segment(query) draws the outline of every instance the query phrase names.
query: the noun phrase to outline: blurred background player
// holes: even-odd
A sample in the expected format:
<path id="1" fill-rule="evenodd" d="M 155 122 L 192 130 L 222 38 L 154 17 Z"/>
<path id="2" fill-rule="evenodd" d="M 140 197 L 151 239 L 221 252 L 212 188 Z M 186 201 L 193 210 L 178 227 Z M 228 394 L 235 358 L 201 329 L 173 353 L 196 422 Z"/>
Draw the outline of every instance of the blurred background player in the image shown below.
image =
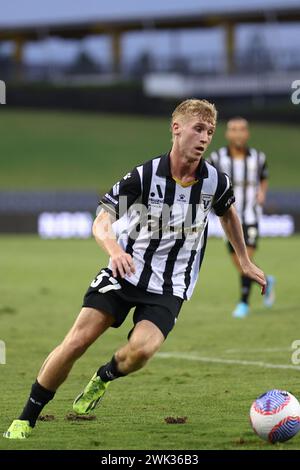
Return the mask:
<path id="1" fill-rule="evenodd" d="M 268 185 L 268 172 L 265 154 L 257 149 L 248 147 L 248 142 L 250 137 L 248 121 L 241 117 L 234 117 L 228 121 L 225 136 L 228 142 L 228 146 L 220 148 L 219 150 L 212 153 L 208 159 L 217 169 L 227 174 L 231 177 L 235 195 L 236 201 L 235 205 L 241 221 L 249 257 L 253 259 L 257 245 L 259 233 L 259 219 L 266 197 Z M 230 242 L 228 242 L 228 246 L 233 262 L 240 274 L 241 292 L 240 300 L 233 312 L 233 316 L 241 318 L 246 316 L 249 312 L 249 297 L 252 283 L 251 279 L 242 273 L 238 259 Z M 267 285 L 266 294 L 264 298 L 264 303 L 267 307 L 271 307 L 275 301 L 274 285 L 275 281 L 273 276 L 267 276 Z"/>

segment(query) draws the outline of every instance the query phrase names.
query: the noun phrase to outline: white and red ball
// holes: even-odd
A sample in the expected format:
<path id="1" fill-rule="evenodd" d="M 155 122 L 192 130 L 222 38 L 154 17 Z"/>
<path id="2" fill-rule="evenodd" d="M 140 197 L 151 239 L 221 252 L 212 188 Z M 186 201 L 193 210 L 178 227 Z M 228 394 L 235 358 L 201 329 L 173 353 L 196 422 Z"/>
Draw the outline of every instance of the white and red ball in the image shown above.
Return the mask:
<path id="1" fill-rule="evenodd" d="M 300 429 L 300 405 L 297 399 L 290 392 L 274 389 L 267 392 L 257 398 L 253 403 L 250 410 L 250 421 L 253 429 L 259 437 L 272 443 L 287 441 L 297 434 Z"/>

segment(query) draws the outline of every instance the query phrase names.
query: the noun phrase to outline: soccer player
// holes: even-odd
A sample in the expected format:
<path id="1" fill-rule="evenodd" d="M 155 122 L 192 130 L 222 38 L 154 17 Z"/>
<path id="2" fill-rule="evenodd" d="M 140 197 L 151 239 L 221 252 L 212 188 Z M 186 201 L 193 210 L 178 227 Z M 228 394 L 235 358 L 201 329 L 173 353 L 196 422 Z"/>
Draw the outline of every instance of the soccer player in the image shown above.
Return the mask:
<path id="1" fill-rule="evenodd" d="M 243 231 L 249 257 L 252 261 L 257 246 L 258 234 L 258 225 L 261 209 L 265 202 L 268 184 L 267 180 L 268 176 L 266 157 L 264 153 L 254 148 L 248 148 L 248 141 L 250 137 L 249 126 L 247 120 L 241 117 L 234 117 L 228 121 L 225 135 L 229 146 L 220 148 L 217 152 L 212 152 L 207 161 L 214 165 L 216 169 L 229 175 L 231 179 L 235 196 L 235 205 L 242 224 Z M 252 281 L 252 279 L 243 272 L 239 262 L 239 258 L 229 240 L 228 247 L 234 264 L 239 272 L 241 289 L 240 300 L 233 312 L 233 317 L 242 318 L 248 315 L 249 311 L 249 298 Z M 273 276 L 267 276 L 267 284 L 264 302 L 267 307 L 271 307 L 275 299 L 274 286 L 275 281 Z"/>
<path id="2" fill-rule="evenodd" d="M 128 336 L 128 341 L 114 353 L 110 361 L 100 367 L 72 405 L 77 414 L 87 414 L 99 404 L 107 388 L 112 381 L 142 368 L 161 346 L 174 326 L 183 302 L 191 297 L 203 259 L 206 243 L 208 214 L 212 210 L 220 217 L 222 225 L 237 254 L 244 275 L 256 281 L 261 287 L 263 293 L 266 283 L 264 273 L 252 263 L 248 256 L 239 219 L 233 205 L 234 197 L 229 178 L 206 162 L 202 157 L 212 139 L 216 125 L 217 113 L 214 105 L 204 100 L 192 100 L 183 101 L 173 112 L 171 126 L 173 143 L 170 151 L 134 168 L 101 199 L 98 214 L 93 225 L 93 233 L 97 243 L 110 257 L 108 267 L 101 270 L 89 287 L 85 295 L 82 309 L 75 323 L 60 345 L 53 350 L 44 363 L 32 388 L 24 410 L 4 434 L 5 438 L 24 439 L 30 434 L 42 409 L 54 396 L 57 389 L 66 379 L 74 363 L 98 337 L 110 327 L 117 328 L 122 324 L 131 308 L 135 307 L 133 318 L 134 326 Z"/>

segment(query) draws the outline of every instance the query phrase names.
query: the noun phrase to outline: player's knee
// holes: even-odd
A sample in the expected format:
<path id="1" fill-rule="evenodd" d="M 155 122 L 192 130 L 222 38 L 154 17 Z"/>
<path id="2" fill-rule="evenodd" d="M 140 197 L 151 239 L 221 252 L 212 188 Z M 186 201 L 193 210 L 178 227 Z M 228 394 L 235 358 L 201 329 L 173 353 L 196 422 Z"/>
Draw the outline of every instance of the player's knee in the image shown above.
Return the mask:
<path id="1" fill-rule="evenodd" d="M 143 364 L 147 362 L 151 357 L 152 355 L 148 349 L 144 347 L 142 347 L 135 350 L 133 356 L 134 357 L 136 362 L 139 363 Z"/>
<path id="2" fill-rule="evenodd" d="M 89 345 L 89 343 L 88 338 L 82 335 L 73 335 L 70 337 L 65 339 L 63 343 L 63 347 L 67 355 L 73 358 L 79 357 L 85 352 Z"/>
<path id="3" fill-rule="evenodd" d="M 144 344 L 138 344 L 132 343 L 130 349 L 131 355 L 133 362 L 144 364 L 145 363 L 152 357 L 156 350 L 152 345 Z"/>

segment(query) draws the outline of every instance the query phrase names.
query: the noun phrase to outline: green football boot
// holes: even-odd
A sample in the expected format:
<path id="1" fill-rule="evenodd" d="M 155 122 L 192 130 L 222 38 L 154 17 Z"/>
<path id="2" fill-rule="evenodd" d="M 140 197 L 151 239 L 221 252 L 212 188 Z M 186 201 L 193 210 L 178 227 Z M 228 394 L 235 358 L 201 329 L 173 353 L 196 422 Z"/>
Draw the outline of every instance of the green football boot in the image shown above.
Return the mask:
<path id="1" fill-rule="evenodd" d="M 95 373 L 94 375 L 83 391 L 84 392 L 80 393 L 73 403 L 73 410 L 78 414 L 82 415 L 87 414 L 91 411 L 95 409 L 97 405 L 99 405 L 103 397 L 110 382 L 103 382 L 99 376 Z"/>
<path id="2" fill-rule="evenodd" d="M 31 432 L 33 428 L 29 425 L 29 421 L 25 420 L 14 420 L 7 431 L 3 433 L 3 437 L 5 438 L 12 439 L 26 439 L 29 435 Z"/>

